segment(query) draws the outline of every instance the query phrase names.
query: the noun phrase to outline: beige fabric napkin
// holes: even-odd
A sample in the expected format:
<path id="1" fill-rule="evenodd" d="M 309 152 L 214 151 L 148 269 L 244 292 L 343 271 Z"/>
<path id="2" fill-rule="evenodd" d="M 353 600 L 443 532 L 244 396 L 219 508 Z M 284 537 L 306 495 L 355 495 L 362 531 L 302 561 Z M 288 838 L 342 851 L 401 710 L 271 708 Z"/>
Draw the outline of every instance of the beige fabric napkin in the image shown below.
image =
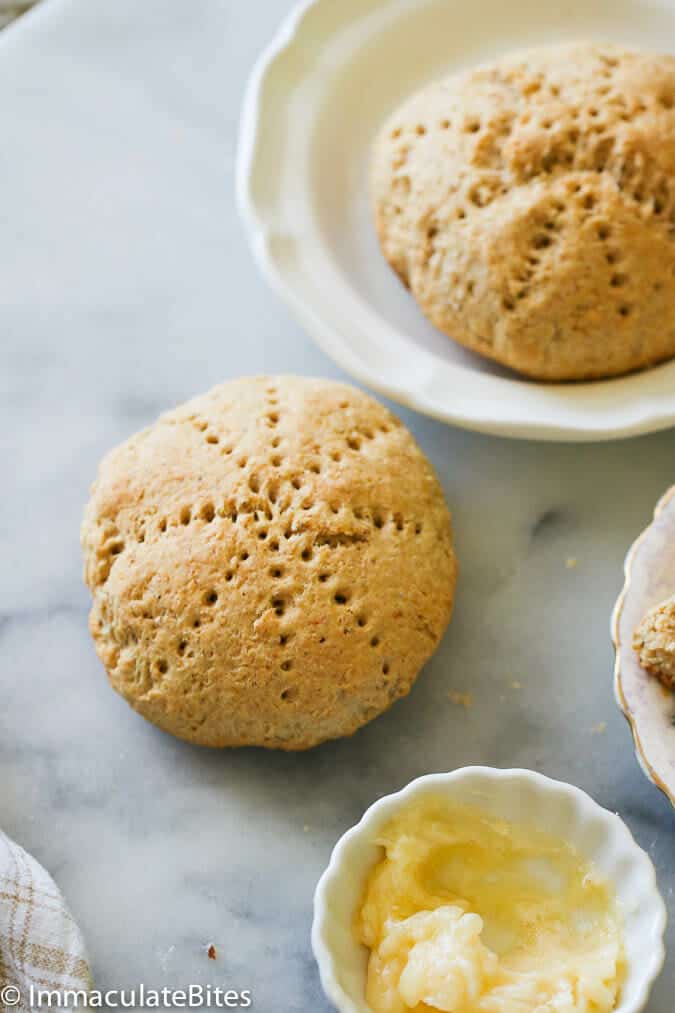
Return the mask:
<path id="1" fill-rule="evenodd" d="M 49 1009 L 47 1003 L 37 1003 L 38 990 L 90 989 L 92 983 L 83 938 L 59 890 L 49 875 L 29 854 L 0 831 L 0 1009 L 29 1013 L 38 1008 Z M 31 985 L 35 1002 L 31 1006 Z"/>
<path id="2" fill-rule="evenodd" d="M 35 0 L 0 0 L 0 28 L 19 16 L 32 6 Z"/>

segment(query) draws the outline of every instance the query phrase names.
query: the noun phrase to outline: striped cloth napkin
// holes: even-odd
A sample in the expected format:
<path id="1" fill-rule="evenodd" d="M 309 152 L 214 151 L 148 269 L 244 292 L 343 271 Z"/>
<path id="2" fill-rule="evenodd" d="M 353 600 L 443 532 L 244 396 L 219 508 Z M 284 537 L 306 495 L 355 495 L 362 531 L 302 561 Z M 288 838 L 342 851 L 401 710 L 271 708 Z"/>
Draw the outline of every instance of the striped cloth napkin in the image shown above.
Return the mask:
<path id="1" fill-rule="evenodd" d="M 0 29 L 11 21 L 18 17 L 32 6 L 35 0 L 0 0 Z"/>
<path id="2" fill-rule="evenodd" d="M 29 854 L 0 831 L 0 1009 L 31 1013 L 38 1008 L 48 1009 L 47 1003 L 39 1001 L 38 990 L 88 990 L 92 984 L 84 943 L 80 932 L 71 915 L 59 890 L 49 875 Z"/>

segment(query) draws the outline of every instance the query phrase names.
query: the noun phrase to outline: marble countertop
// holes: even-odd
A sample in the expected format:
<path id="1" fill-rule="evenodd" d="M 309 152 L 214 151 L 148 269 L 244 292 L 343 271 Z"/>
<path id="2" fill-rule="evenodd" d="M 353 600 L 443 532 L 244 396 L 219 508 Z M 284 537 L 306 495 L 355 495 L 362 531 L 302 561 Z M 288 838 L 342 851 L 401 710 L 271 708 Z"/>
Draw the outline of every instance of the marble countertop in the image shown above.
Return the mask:
<path id="1" fill-rule="evenodd" d="M 82 583 L 77 526 L 100 455 L 166 408 L 227 377 L 270 370 L 339 376 L 262 283 L 245 245 L 233 202 L 233 170 L 239 105 L 248 69 L 288 8 L 287 0 L 245 5 L 229 0 L 168 4 L 163 0 L 49 0 L 0 35 L 0 260 L 2 360 L 0 412 L 4 475 L 0 514 L 0 645 L 4 677 L 0 729 L 0 826 L 44 863 L 63 889 L 86 937 L 100 987 L 208 983 L 253 989 L 254 1009 L 266 1013 L 327 1012 L 308 942 L 313 888 L 335 841 L 372 800 L 420 774 L 472 763 L 527 766 L 576 783 L 623 816 L 654 861 L 671 916 L 675 915 L 675 812 L 638 769 L 628 728 L 613 701 L 609 615 L 621 585 L 624 554 L 673 476 L 674 433 L 610 444 L 575 446 L 512 442 L 472 435 L 400 410 L 436 467 L 454 514 L 462 570 L 455 617 L 445 641 L 410 697 L 353 738 L 301 755 L 205 751 L 174 741 L 138 718 L 109 688 L 87 633 L 88 597 Z M 670 958 L 649 1005 L 650 1013 L 672 1013 L 675 990 L 675 923 L 669 931 Z M 471 709 L 452 704 L 451 693 L 471 693 Z"/>

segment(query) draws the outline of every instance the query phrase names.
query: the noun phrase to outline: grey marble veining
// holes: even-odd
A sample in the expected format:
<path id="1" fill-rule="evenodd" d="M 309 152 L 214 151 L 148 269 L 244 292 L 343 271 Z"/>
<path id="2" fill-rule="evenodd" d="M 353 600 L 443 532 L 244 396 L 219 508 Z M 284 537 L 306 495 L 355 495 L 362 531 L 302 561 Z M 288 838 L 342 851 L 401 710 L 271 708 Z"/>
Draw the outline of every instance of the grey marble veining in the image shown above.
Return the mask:
<path id="1" fill-rule="evenodd" d="M 335 841 L 372 800 L 422 773 L 473 763 L 528 766 L 576 783 L 622 815 L 653 858 L 672 917 L 675 913 L 675 813 L 638 770 L 628 729 L 613 703 L 609 614 L 621 585 L 623 556 L 665 488 L 675 480 L 673 432 L 614 444 L 577 446 L 510 442 L 463 433 L 405 411 L 400 412 L 436 466 L 454 514 L 462 569 L 455 617 L 447 637 L 409 699 L 354 737 L 303 755 L 203 751 L 172 740 L 139 719 L 109 689 L 87 633 L 88 598 L 82 583 L 78 533 L 81 510 L 100 454 L 171 405 L 230 376 L 270 370 L 339 376 L 263 284 L 245 246 L 233 203 L 233 165 L 238 109 L 248 68 L 286 11 L 287 0 L 245 5 L 229 0 L 168 4 L 163 0 L 47 0 L 46 10 L 30 14 L 0 37 L 0 293 L 2 496 L 0 500 L 0 640 L 3 704 L 0 713 L 0 825 L 42 861 L 65 891 L 86 938 L 101 987 L 210 983 L 252 989 L 260 1013 L 327 1012 L 308 944 L 313 888 Z M 672 954 L 650 1004 L 650 1013 L 673 1013 L 675 966 Z M 472 693 L 469 711 L 452 703 L 450 691 Z M 205 956 L 210 942 L 218 948 L 216 962 Z"/>

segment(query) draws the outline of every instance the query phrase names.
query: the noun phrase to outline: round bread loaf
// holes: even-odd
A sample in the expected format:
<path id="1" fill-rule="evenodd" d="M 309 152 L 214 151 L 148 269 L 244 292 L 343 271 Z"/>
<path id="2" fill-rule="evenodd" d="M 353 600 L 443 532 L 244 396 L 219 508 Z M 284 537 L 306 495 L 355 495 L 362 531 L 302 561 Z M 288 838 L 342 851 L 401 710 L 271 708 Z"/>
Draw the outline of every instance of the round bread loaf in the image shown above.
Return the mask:
<path id="1" fill-rule="evenodd" d="M 531 377 L 549 380 L 587 379 L 612 376 L 652 365 L 675 354 L 675 58 L 588 44 L 531 50 L 433 84 L 404 103 L 388 120 L 373 147 L 372 186 L 376 224 L 384 254 L 434 324 L 461 344 Z"/>
<path id="2" fill-rule="evenodd" d="M 667 687 L 675 690 L 675 595 L 649 610 L 635 631 L 633 645 L 638 654 L 641 666 L 650 674 L 656 677 Z"/>
<path id="3" fill-rule="evenodd" d="M 86 581 L 94 596 L 89 626 L 113 687 L 144 717 L 178 737 L 211 747 L 256 745 L 302 750 L 331 738 L 350 734 L 408 693 L 420 669 L 436 647 L 451 615 L 456 572 L 450 517 L 434 471 L 404 426 L 374 399 L 349 386 L 323 380 L 265 377 L 228 382 L 172 411 L 104 458 L 81 527 Z"/>

